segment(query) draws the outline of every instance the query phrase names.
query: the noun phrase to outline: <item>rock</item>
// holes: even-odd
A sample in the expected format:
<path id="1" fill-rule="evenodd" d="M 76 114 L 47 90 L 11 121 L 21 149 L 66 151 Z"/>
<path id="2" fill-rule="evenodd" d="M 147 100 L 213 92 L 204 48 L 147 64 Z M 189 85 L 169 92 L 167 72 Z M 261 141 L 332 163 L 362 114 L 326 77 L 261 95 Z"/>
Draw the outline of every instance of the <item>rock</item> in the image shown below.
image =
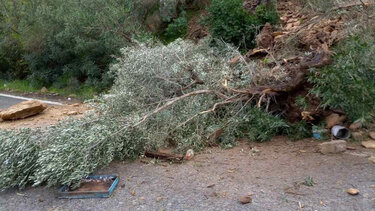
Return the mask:
<path id="1" fill-rule="evenodd" d="M 72 111 L 65 113 L 69 116 L 78 115 L 78 112 L 76 111 Z"/>
<path id="2" fill-rule="evenodd" d="M 344 120 L 345 122 L 346 116 L 344 115 L 340 116 L 339 114 L 334 113 L 330 115 L 325 118 L 326 126 L 326 128 L 331 128 L 336 125 L 340 125 Z"/>
<path id="3" fill-rule="evenodd" d="M 208 184 L 207 188 L 211 188 L 215 186 L 217 184 L 213 183 L 209 185 Z"/>
<path id="4" fill-rule="evenodd" d="M 46 93 L 48 91 L 46 87 L 42 87 L 42 89 L 40 90 L 42 93 Z"/>
<path id="5" fill-rule="evenodd" d="M 362 141 L 361 144 L 362 146 L 368 149 L 375 149 L 375 141 L 373 140 L 369 140 L 365 141 Z"/>
<path id="6" fill-rule="evenodd" d="M 370 132 L 369 135 L 371 139 L 375 140 L 375 132 Z"/>
<path id="7" fill-rule="evenodd" d="M 375 156 L 372 156 L 368 158 L 369 161 L 375 164 Z"/>
<path id="8" fill-rule="evenodd" d="M 364 133 L 361 131 L 357 131 L 359 132 L 354 132 L 351 134 L 353 139 L 356 141 L 363 141 L 364 139 Z"/>
<path id="9" fill-rule="evenodd" d="M 347 191 L 348 194 L 353 195 L 358 195 L 360 191 L 357 189 L 351 188 L 350 187 Z"/>
<path id="10" fill-rule="evenodd" d="M 247 204 L 252 202 L 252 200 L 251 196 L 247 196 L 249 195 L 240 197 L 239 201 L 240 201 L 241 204 Z"/>
<path id="11" fill-rule="evenodd" d="M 319 144 L 319 150 L 322 154 L 339 153 L 346 151 L 346 141 L 342 140 L 332 140 L 332 141 Z"/>
<path id="12" fill-rule="evenodd" d="M 43 104 L 39 101 L 35 100 L 30 100 L 32 101 L 25 101 L 18 104 L 14 105 L 0 113 L 0 118 L 4 120 L 12 120 L 21 119 L 38 114 L 45 110 L 47 107 L 47 105 Z"/>
<path id="13" fill-rule="evenodd" d="M 41 196 L 39 199 L 39 202 L 44 202 L 44 200 Z"/>
<path id="14" fill-rule="evenodd" d="M 356 130 L 362 127 L 362 122 L 361 121 L 357 121 L 359 122 L 352 123 L 349 127 L 350 130 Z"/>
<path id="15" fill-rule="evenodd" d="M 164 197 L 157 197 L 156 201 L 158 202 L 162 201 Z"/>
<path id="16" fill-rule="evenodd" d="M 258 35 L 256 39 L 258 49 L 259 48 L 267 49 L 271 47 L 273 47 L 272 46 L 274 42 L 274 37 L 272 36 L 273 32 L 272 27 L 269 23 L 266 23 L 259 35 Z"/>

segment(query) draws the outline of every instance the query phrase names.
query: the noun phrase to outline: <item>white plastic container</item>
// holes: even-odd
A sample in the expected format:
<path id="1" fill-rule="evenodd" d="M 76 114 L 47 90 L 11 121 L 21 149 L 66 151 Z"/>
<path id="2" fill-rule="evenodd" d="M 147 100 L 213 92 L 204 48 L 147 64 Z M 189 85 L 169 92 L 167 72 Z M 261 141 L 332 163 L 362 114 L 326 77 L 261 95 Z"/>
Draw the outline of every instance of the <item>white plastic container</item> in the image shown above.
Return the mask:
<path id="1" fill-rule="evenodd" d="M 342 126 L 337 125 L 333 127 L 332 126 L 331 132 L 334 137 L 338 139 L 349 139 L 350 137 L 350 133 L 349 129 L 346 128 Z"/>

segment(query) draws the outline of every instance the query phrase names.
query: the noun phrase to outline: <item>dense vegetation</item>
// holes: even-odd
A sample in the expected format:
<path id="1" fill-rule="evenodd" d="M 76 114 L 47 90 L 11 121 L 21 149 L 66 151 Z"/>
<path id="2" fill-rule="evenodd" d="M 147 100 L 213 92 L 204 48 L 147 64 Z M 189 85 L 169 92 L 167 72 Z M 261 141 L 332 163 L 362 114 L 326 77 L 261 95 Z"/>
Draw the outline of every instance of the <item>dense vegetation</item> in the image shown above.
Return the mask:
<path id="1" fill-rule="evenodd" d="M 375 84 L 375 62 L 373 58 L 375 57 L 375 44 L 372 32 L 368 33 L 362 33 L 361 37 L 359 36 L 354 36 L 344 41 L 337 46 L 335 50 L 336 54 L 334 60 L 334 64 L 318 70 L 315 69 L 311 70 L 310 82 L 314 84 L 314 87 L 311 92 L 322 99 L 322 106 L 336 109 L 340 109 L 344 111 L 352 121 L 360 119 L 365 119 L 375 114 Z"/>
<path id="2" fill-rule="evenodd" d="M 135 8 L 139 1 L 115 0 L 104 1 L 98 0 L 68 1 L 56 0 L 52 1 L 32 0 L 30 1 L 2 1 L 0 22 L 1 26 L 0 39 L 0 76 L 4 79 L 29 79 L 33 87 L 52 86 L 59 88 L 67 86 L 74 88 L 82 84 L 99 88 L 106 87 L 111 83 L 111 78 L 106 75 L 109 65 L 113 60 L 113 55 L 118 55 L 121 47 L 131 44 L 132 40 L 143 34 L 138 21 L 138 14 L 133 11 L 141 11 Z"/>
<path id="3" fill-rule="evenodd" d="M 255 35 L 266 22 L 276 23 L 278 18 L 274 5 L 259 5 L 253 13 L 244 10 L 240 0 L 212 0 L 205 23 L 209 24 L 211 36 L 196 43 L 178 38 L 186 35 L 188 16 L 183 9 L 173 15 L 162 18 L 164 22 L 160 32 L 171 43 L 164 45 L 156 39 L 151 39 L 142 27 L 142 8 L 134 8 L 139 1 L 117 0 L 102 1 L 98 0 L 67 1 L 57 0 L 33 0 L 29 1 L 2 1 L 3 10 L 0 17 L 1 25 L 0 61 L 1 77 L 27 79 L 35 86 L 76 87 L 83 85 L 100 88 L 107 87 L 113 79 L 114 84 L 108 93 L 91 101 L 95 109 L 81 119 L 70 119 L 44 129 L 28 129 L 9 131 L 0 131 L 0 189 L 15 187 L 23 188 L 26 184 L 77 185 L 81 178 L 106 165 L 114 159 L 134 158 L 146 150 L 162 147 L 171 147 L 183 154 L 188 148 L 198 151 L 207 146 L 219 145 L 225 147 L 233 147 L 238 139 L 245 138 L 250 141 L 267 141 L 277 135 L 288 135 L 292 138 L 298 139 L 311 136 L 310 125 L 303 121 L 292 124 L 282 118 L 282 112 L 268 106 L 273 99 L 241 91 L 271 84 L 280 84 L 287 81 L 287 73 L 273 71 L 261 62 L 247 61 L 241 57 L 238 49 L 242 50 L 253 47 Z M 308 80 L 313 86 L 311 93 L 321 99 L 322 107 L 341 109 L 353 120 L 374 114 L 375 83 L 374 44 L 371 32 L 369 36 L 353 36 L 337 46 L 333 65 L 320 69 L 312 69 Z M 304 109 L 310 107 L 305 96 L 299 96 L 296 104 Z M 152 11 L 158 15 L 160 4 L 152 5 Z M 228 62 L 234 58 L 241 58 L 235 63 Z"/>
<path id="4" fill-rule="evenodd" d="M 255 37 L 263 25 L 268 22 L 274 24 L 278 22 L 278 15 L 276 11 L 276 6 L 272 3 L 261 5 L 259 5 L 254 13 L 245 10 L 242 5 L 243 1 L 241 0 L 212 0 L 211 4 L 208 9 L 210 16 L 204 21 L 209 25 L 211 36 L 222 39 L 226 42 L 233 44 L 243 49 L 252 49 L 255 45 Z"/>

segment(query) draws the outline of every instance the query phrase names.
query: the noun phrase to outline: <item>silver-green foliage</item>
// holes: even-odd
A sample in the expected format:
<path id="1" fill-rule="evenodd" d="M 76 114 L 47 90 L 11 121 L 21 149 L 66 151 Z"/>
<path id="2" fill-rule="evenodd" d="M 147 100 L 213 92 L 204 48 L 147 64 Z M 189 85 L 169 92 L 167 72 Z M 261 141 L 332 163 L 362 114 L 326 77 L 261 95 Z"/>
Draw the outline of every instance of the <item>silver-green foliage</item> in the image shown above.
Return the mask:
<path id="1" fill-rule="evenodd" d="M 134 158 L 145 150 L 173 144 L 181 152 L 189 148 L 197 150 L 218 141 L 224 146 L 233 146 L 235 139 L 251 133 L 253 140 L 267 140 L 287 127 L 281 119 L 265 114 L 259 115 L 260 110 L 249 100 L 230 101 L 238 98 L 238 94 L 230 91 L 224 86 L 238 88 L 250 88 L 254 85 L 253 78 L 257 73 L 256 65 L 243 62 L 231 66 L 228 61 L 239 54 L 236 49 L 219 42 L 217 47 L 211 47 L 208 39 L 197 45 L 188 41 L 178 40 L 166 46 L 155 44 L 142 44 L 122 49 L 122 55 L 112 67 L 112 72 L 117 78 L 109 94 L 102 96 L 95 104 L 95 113 L 87 114 L 84 118 L 76 120 L 70 119 L 42 130 L 29 130 L 0 132 L 1 147 L 0 152 L 0 189 L 12 187 L 23 187 L 28 183 L 36 185 L 45 184 L 49 186 L 65 184 L 76 187 L 82 177 L 86 176 L 115 159 Z M 210 140 L 210 135 L 220 129 L 225 132 L 218 140 Z M 254 113 L 261 117 L 256 121 L 250 122 Z M 198 77 L 203 83 L 194 83 Z M 253 128 L 244 127 L 248 122 Z M 226 102 L 214 108 L 214 104 Z M 267 132 L 269 125 L 275 126 Z"/>
<path id="2" fill-rule="evenodd" d="M 29 129 L 25 129 L 17 131 L 0 131 L 0 190 L 6 188 L 17 186 L 21 188 L 25 187 L 26 184 L 32 182 L 32 178 L 36 167 L 36 163 L 40 150 L 39 130 L 34 131 Z"/>

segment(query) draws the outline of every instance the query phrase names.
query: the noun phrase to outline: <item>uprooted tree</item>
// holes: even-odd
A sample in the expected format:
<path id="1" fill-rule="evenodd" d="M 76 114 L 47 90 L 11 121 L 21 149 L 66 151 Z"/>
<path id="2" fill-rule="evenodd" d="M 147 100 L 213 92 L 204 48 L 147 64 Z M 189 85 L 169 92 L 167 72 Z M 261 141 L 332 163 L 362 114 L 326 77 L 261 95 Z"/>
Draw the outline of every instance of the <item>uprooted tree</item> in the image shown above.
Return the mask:
<path id="1" fill-rule="evenodd" d="M 298 117 L 289 122 L 295 98 L 302 89 L 303 97 L 312 98 L 308 92 L 312 86 L 318 98 L 326 86 L 333 90 L 325 78 L 321 79 L 316 69 L 332 62 L 329 48 L 333 43 L 322 43 L 308 52 L 286 59 L 278 57 L 275 47 L 254 50 L 243 56 L 236 48 L 221 41 L 207 38 L 197 44 L 179 39 L 166 46 L 152 42 L 142 43 L 122 49 L 122 54 L 111 68 L 111 72 L 116 78 L 115 83 L 109 93 L 92 101 L 95 111 L 78 120 L 68 120 L 42 130 L 0 131 L 0 160 L 1 167 L 0 178 L 0 188 L 22 187 L 30 183 L 35 185 L 46 184 L 50 186 L 63 184 L 76 186 L 82 178 L 115 159 L 134 158 L 146 150 L 167 146 L 173 147 L 178 151 L 184 151 L 189 148 L 198 150 L 206 146 L 219 145 L 229 147 L 234 145 L 239 138 L 246 138 L 252 141 L 266 141 L 279 134 L 297 135 L 298 139 L 310 134 L 306 122 L 316 120 L 324 109 L 318 105 L 307 108 L 305 113 L 298 112 Z M 374 96 L 373 71 L 373 62 L 369 61 L 354 73 L 366 83 L 356 84 L 353 89 L 363 92 L 364 88 L 372 89 L 365 96 L 364 103 Z M 365 55 L 373 55 L 373 47 L 365 48 L 374 43 L 365 39 L 365 44 L 359 44 L 355 50 Z M 326 95 L 322 97 L 324 104 L 335 109 L 353 108 L 343 107 L 336 101 L 337 106 L 332 105 L 329 97 Z M 372 104 L 367 105 L 365 115 L 374 114 Z M 328 69 L 322 73 L 329 75 L 342 74 Z M 341 70 L 347 74 L 349 70 L 344 65 L 340 65 Z M 336 61 L 344 59 L 347 54 L 343 53 Z M 320 36 L 313 34 L 313 41 Z M 368 67 L 368 72 L 361 74 Z M 330 36 L 335 33 L 329 31 Z M 261 32 L 259 39 L 263 36 Z"/>

